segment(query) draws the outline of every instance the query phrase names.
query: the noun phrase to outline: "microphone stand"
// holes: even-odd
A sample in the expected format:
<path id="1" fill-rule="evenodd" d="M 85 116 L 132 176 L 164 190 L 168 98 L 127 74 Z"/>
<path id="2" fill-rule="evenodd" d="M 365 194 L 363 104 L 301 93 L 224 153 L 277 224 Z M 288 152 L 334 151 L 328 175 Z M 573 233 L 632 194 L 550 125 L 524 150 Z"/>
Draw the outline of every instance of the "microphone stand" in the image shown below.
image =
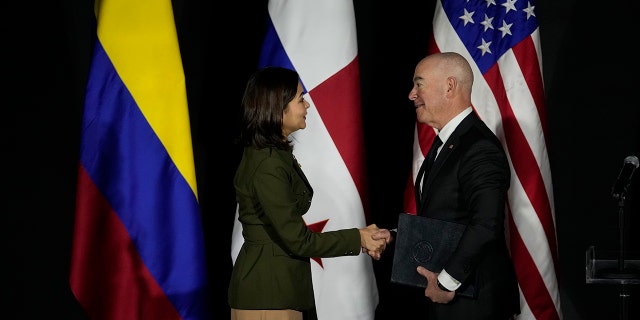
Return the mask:
<path id="1" fill-rule="evenodd" d="M 618 200 L 618 235 L 619 239 L 618 269 L 611 268 L 603 270 L 601 274 L 603 278 L 620 279 L 636 279 L 640 278 L 640 270 L 628 267 L 625 266 L 625 225 L 624 210 L 626 194 L 625 195 L 626 189 L 619 194 L 615 194 L 612 196 Z"/>
<path id="2" fill-rule="evenodd" d="M 625 196 L 626 188 L 619 194 L 613 194 L 613 197 L 618 200 L 618 217 L 619 221 L 618 225 L 619 233 L 619 243 L 618 268 L 610 268 L 602 270 L 601 278 L 620 280 L 620 320 L 628 320 L 628 299 L 630 296 L 627 292 L 626 284 L 629 279 L 640 279 L 640 270 L 625 266 L 624 221 L 625 223 L 624 216 Z"/>

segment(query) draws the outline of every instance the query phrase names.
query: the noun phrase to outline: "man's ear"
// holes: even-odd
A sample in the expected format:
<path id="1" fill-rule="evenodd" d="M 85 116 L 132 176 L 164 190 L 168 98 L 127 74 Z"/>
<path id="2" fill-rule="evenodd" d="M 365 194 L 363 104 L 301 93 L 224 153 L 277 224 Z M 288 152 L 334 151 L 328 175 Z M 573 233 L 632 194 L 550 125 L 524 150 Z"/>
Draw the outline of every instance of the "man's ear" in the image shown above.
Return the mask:
<path id="1" fill-rule="evenodd" d="M 457 80 L 455 77 L 451 76 L 450 76 L 448 77 L 447 78 L 446 84 L 447 86 L 447 91 L 446 91 L 448 95 L 453 93 L 455 90 L 457 86 Z"/>

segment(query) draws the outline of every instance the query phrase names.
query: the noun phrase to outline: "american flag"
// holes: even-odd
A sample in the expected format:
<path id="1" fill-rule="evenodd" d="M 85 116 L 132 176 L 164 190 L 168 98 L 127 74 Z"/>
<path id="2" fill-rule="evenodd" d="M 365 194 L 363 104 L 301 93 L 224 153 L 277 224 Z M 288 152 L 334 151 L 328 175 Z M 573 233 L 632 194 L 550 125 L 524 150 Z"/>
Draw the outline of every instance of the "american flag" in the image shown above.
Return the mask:
<path id="1" fill-rule="evenodd" d="M 452 51 L 460 53 L 471 62 L 475 78 L 472 96 L 472 103 L 475 110 L 501 140 L 509 157 L 512 175 L 508 198 L 509 211 L 507 225 L 510 252 L 515 265 L 521 293 L 521 312 L 519 319 L 562 319 L 557 276 L 558 261 L 551 173 L 546 144 L 547 129 L 541 59 L 540 36 L 534 0 L 438 0 L 436 4 L 433 22 L 433 33 L 428 42 L 429 53 Z M 420 165 L 435 136 L 433 129 L 421 123 L 416 123 L 412 172 L 405 191 L 405 212 L 416 213 L 413 185 Z"/>
<path id="2" fill-rule="evenodd" d="M 367 194 L 364 151 L 364 137 L 361 114 L 360 83 L 354 6 L 351 0 L 270 0 L 268 5 L 269 21 L 258 66 L 281 66 L 296 70 L 299 74 L 306 92 L 305 99 L 312 105 L 308 110 L 306 129 L 293 132 L 294 152 L 314 190 L 314 196 L 310 210 L 303 217 L 309 228 L 317 232 L 349 228 L 360 228 L 366 225 Z M 318 318 L 331 320 L 374 319 L 379 297 L 371 258 L 365 253 L 356 256 L 321 258 L 314 257 L 311 262 L 313 282 Z M 235 219 L 232 242 L 232 258 L 234 262 L 243 241 L 241 234 L 241 224 Z"/>

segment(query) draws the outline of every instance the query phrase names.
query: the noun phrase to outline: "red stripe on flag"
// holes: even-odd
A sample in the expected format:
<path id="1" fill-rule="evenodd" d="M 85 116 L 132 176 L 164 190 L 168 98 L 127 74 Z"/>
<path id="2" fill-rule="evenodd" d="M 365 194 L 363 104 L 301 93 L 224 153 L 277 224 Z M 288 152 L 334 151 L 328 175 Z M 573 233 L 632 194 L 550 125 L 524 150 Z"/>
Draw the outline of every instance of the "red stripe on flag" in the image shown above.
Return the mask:
<path id="1" fill-rule="evenodd" d="M 144 319 L 160 319 L 169 320 L 181 318 L 173 306 L 141 260 L 139 255 L 122 223 L 81 165 L 78 171 L 78 182 L 73 246 L 72 251 L 70 285 L 77 299 L 91 319 L 141 319 L 139 315 L 144 315 Z"/>
<path id="2" fill-rule="evenodd" d="M 428 151 L 435 138 L 436 134 L 432 127 L 420 122 L 416 122 L 416 127 L 417 137 L 421 154 L 424 159 L 427 149 Z M 405 188 L 404 197 L 404 212 L 416 214 L 417 208 L 415 201 L 414 186 L 414 182 L 413 177 L 416 173 L 412 171 L 411 175 L 408 178 L 407 184 Z M 414 156 L 414 162 L 416 159 L 415 154 Z"/>
<path id="3" fill-rule="evenodd" d="M 407 184 L 404 191 L 404 195 L 403 199 L 404 203 L 403 206 L 404 212 L 408 213 L 415 214 L 417 213 L 417 209 L 415 199 L 413 175 L 410 175 L 408 179 L 407 180 Z"/>
<path id="4" fill-rule="evenodd" d="M 309 92 L 326 128 L 352 177 L 354 183 L 359 193 L 366 215 L 369 211 L 367 206 L 368 202 L 366 168 L 363 161 L 365 157 L 363 129 L 361 110 L 359 62 L 357 56 L 350 63 L 323 82 Z"/>
<path id="5" fill-rule="evenodd" d="M 518 229 L 512 219 L 509 219 L 509 235 L 511 256 L 514 263 L 519 284 L 529 308 L 536 319 L 559 320 L 559 315 L 554 306 L 554 302 L 546 287 L 543 279 L 521 237 Z"/>
<path id="6" fill-rule="evenodd" d="M 537 108 L 539 118 L 546 145 L 547 129 L 547 117 L 544 99 L 544 91 L 542 85 L 542 75 L 538 66 L 539 61 L 535 51 L 535 47 L 531 37 L 527 37 L 525 40 L 513 47 L 513 51 L 524 76 Z M 530 198 L 537 213 L 543 227 L 550 246 L 551 254 L 554 261 L 554 266 L 557 274 L 558 259 L 557 254 L 557 244 L 555 226 L 552 216 L 551 202 L 546 193 L 543 179 L 539 170 L 536 175 L 531 176 L 527 175 L 526 177 L 535 179 L 534 186 L 538 189 L 530 192 L 525 188 L 526 194 L 531 194 Z M 541 192 L 540 197 L 534 196 Z M 530 61 L 528 64 L 524 61 Z M 519 178 L 522 175 L 518 173 Z"/>
<path id="7" fill-rule="evenodd" d="M 436 135 L 433 128 L 423 123 L 417 122 L 418 137 L 423 158 L 425 156 L 427 152 L 430 148 Z"/>
<path id="8" fill-rule="evenodd" d="M 496 98 L 501 115 L 503 128 L 505 133 L 505 140 L 514 170 L 543 227 L 555 266 L 557 264 L 555 228 L 551 215 L 551 211 L 550 202 L 545 187 L 542 175 L 532 150 L 524 134 L 507 98 L 503 80 L 500 73 L 497 63 L 487 71 L 484 76 L 493 93 Z"/>
<path id="9" fill-rule="evenodd" d="M 431 33 L 429 38 L 428 41 L 427 47 L 428 49 L 428 54 L 440 53 L 441 51 L 436 41 L 435 40 L 435 33 Z"/>
<path id="10" fill-rule="evenodd" d="M 498 65 L 496 64 L 486 72 L 484 76 L 498 102 L 505 134 L 505 139 L 514 170 L 543 227 L 554 265 L 554 271 L 557 264 L 555 228 L 551 216 L 550 202 L 546 192 L 542 176 L 530 145 L 528 143 L 508 100 Z M 544 281 L 519 233 L 516 225 L 511 221 L 510 229 L 512 257 L 517 271 L 519 283 L 528 305 L 533 314 L 539 319 L 558 319 L 558 315 Z"/>
<path id="11" fill-rule="evenodd" d="M 531 36 L 530 36 L 511 48 L 515 56 L 533 99 L 537 109 L 542 130 L 546 138 L 548 130 L 547 117 L 545 105 L 545 98 L 543 85 L 543 80 L 540 67 L 539 68 L 540 62 L 536 53 L 536 49 Z M 545 143 L 547 142 L 545 138 Z"/>

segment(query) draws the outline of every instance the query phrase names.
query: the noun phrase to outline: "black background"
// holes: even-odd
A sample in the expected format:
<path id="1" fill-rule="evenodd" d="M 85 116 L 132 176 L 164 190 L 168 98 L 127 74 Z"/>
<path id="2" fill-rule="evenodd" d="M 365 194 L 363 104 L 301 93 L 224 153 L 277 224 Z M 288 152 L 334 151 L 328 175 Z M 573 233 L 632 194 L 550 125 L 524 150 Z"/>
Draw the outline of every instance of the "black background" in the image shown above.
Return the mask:
<path id="1" fill-rule="evenodd" d="M 12 319 L 85 319 L 68 286 L 80 128 L 86 80 L 94 41 L 92 1 L 68 0 L 32 2 L 2 2 L 2 32 L 4 164 L 9 179 L 4 180 L 2 224 L 5 236 L 3 296 Z M 536 11 L 540 26 L 543 69 L 549 125 L 549 151 L 553 180 L 559 258 L 558 275 L 564 319 L 616 319 L 620 310 L 619 285 L 585 283 L 585 251 L 591 244 L 602 250 L 618 250 L 618 208 L 609 191 L 627 155 L 640 155 L 640 107 L 637 99 L 638 83 L 637 27 L 634 23 L 632 0 L 595 4 L 571 0 L 537 1 Z M 226 291 L 231 267 L 230 249 L 235 203 L 231 179 L 241 153 L 231 142 L 237 133 L 237 116 L 244 83 L 257 64 L 267 12 L 267 0 L 228 2 L 175 0 L 174 7 L 186 77 L 199 191 L 204 225 L 212 294 L 211 305 L 217 319 L 229 319 Z M 390 225 L 402 209 L 402 194 L 410 166 L 415 113 L 406 100 L 416 62 L 425 55 L 436 1 L 395 1 L 355 0 L 371 212 L 371 220 L 381 226 Z M 380 295 L 377 319 L 405 318 L 404 310 L 424 297 L 403 295 L 387 283 L 391 256 L 374 262 Z M 628 253 L 640 250 L 638 230 L 640 226 L 640 174 L 636 173 L 624 208 Z M 640 315 L 638 285 L 629 285 L 628 315 L 630 320 Z"/>

